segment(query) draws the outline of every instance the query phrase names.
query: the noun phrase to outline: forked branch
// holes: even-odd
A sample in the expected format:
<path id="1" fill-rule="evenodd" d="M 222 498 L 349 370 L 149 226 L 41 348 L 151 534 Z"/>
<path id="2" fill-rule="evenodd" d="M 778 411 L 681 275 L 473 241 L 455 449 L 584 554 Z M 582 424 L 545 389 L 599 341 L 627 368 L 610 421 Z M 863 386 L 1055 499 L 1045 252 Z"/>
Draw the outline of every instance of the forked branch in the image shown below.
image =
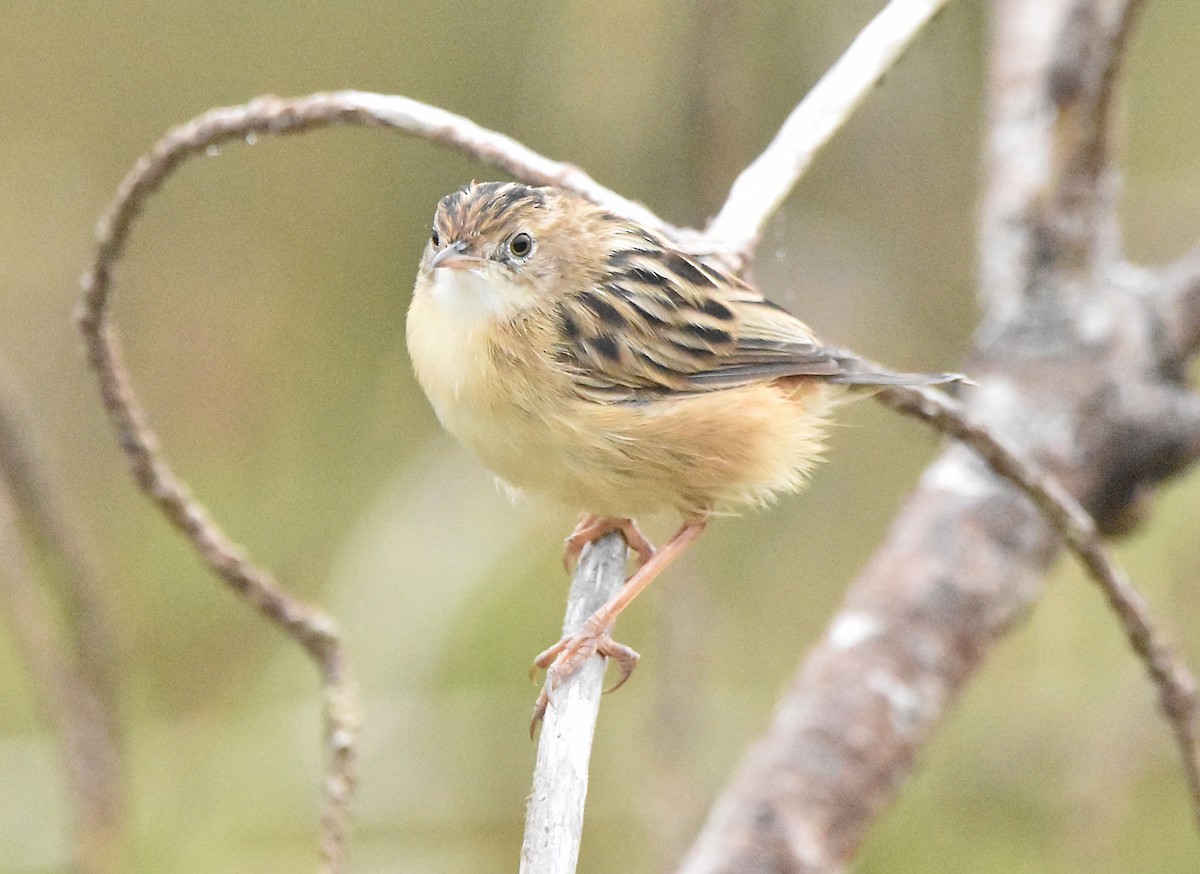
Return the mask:
<path id="1" fill-rule="evenodd" d="M 1061 484 L 1004 444 L 987 428 L 971 422 L 961 406 L 938 391 L 919 388 L 895 388 L 882 393 L 880 400 L 899 412 L 928 423 L 938 431 L 972 448 L 987 464 L 990 470 L 1014 485 L 1030 498 L 1101 590 L 1125 632 L 1131 648 L 1143 662 L 1159 693 L 1160 707 L 1173 730 L 1196 821 L 1200 827 L 1200 747 L 1197 742 L 1197 681 L 1177 651 L 1152 620 L 1148 605 L 1102 543 L 1094 520 Z"/>
<path id="2" fill-rule="evenodd" d="M 996 0 L 990 71 L 990 110 L 980 257 L 984 319 L 969 366 L 980 387 L 965 400 L 977 427 L 944 403 L 919 402 L 907 408 L 980 453 L 950 448 L 931 466 L 894 522 L 887 539 L 850 590 L 825 639 L 808 655 L 766 735 L 754 746 L 713 812 L 683 869 L 688 874 L 757 870 L 836 871 L 846 865 L 870 823 L 894 795 L 925 740 L 992 644 L 1024 613 L 1063 540 L 1103 589 L 1155 684 L 1183 759 L 1193 811 L 1200 813 L 1196 741 L 1195 680 L 1151 623 L 1144 604 L 1102 549 L 1087 507 L 1112 531 L 1121 530 L 1159 481 L 1194 462 L 1199 451 L 1194 398 L 1182 385 L 1184 360 L 1196 350 L 1194 262 L 1156 273 L 1121 263 L 1117 241 L 1113 174 L 1108 166 L 1107 121 L 1122 50 L 1139 3 L 1120 0 Z M 882 397 L 904 408 L 900 392 Z M 1020 488 L 1006 489 L 993 473 Z"/>

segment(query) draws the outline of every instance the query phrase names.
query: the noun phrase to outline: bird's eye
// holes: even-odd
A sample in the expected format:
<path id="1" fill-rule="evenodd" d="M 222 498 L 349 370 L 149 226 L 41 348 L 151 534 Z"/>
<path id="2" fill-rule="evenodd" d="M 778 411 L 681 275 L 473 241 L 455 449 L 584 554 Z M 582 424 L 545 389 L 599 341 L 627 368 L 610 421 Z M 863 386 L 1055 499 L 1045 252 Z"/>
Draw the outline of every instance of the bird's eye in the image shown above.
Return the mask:
<path id="1" fill-rule="evenodd" d="M 434 228 L 431 234 L 431 242 L 435 247 L 440 245 L 440 237 L 438 231 Z"/>
<path id="2" fill-rule="evenodd" d="M 528 232 L 519 232 L 511 237 L 508 242 L 508 248 L 509 252 L 513 257 L 522 258 L 529 256 L 533 248 L 533 238 Z"/>

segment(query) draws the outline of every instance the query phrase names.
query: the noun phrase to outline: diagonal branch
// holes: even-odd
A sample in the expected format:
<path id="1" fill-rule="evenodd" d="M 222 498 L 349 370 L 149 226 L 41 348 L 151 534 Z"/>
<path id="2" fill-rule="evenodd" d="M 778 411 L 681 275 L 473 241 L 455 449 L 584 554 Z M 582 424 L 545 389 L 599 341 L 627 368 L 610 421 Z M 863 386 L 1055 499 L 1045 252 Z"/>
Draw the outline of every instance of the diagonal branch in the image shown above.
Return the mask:
<path id="1" fill-rule="evenodd" d="M 1179 748 L 1194 813 L 1200 819 L 1200 753 L 1197 746 L 1196 681 L 1154 624 L 1143 600 L 1101 545 L 1093 520 L 1063 487 L 997 438 L 991 429 L 970 421 L 960 406 L 939 392 L 926 389 L 890 389 L 879 398 L 898 412 L 918 418 L 975 451 L 973 455 L 953 447 L 932 465 L 897 516 L 888 538 L 846 595 L 844 604 L 780 701 L 772 725 L 749 752 L 713 810 L 680 870 L 684 874 L 726 874 L 746 870 L 838 871 L 847 863 L 951 702 L 992 644 L 1021 616 L 1037 592 L 1037 580 L 1056 555 L 1058 541 L 1038 520 L 1039 515 L 1077 556 L 1115 610 L 1133 649 L 1146 665 Z M 996 475 L 1017 488 L 1001 488 Z"/>
<path id="2" fill-rule="evenodd" d="M 702 235 L 712 247 L 728 252 L 735 268 L 745 267 L 766 225 L 819 153 L 848 120 L 934 16 L 947 4 L 948 0 L 893 0 L 862 30 L 849 47 L 790 114 L 770 144 L 735 180 L 724 205 Z"/>
<path id="3" fill-rule="evenodd" d="M 19 414 L 11 391 L 0 391 L 0 590 L 4 613 L 33 682 L 34 692 L 59 745 L 74 822 L 74 858 L 79 871 L 89 874 L 113 874 L 121 868 L 121 831 L 124 809 L 122 745 L 113 688 L 111 640 L 91 567 L 77 537 L 76 527 L 69 523 L 56 499 L 59 493 L 31 445 L 28 424 Z M 57 598 L 47 600 L 37 583 L 53 584 Z M 55 607 L 61 607 L 61 622 L 54 621 Z"/>
<path id="4" fill-rule="evenodd" d="M 116 734 L 115 696 L 116 684 L 115 646 L 107 607 L 101 592 L 101 584 L 88 547 L 81 536 L 82 527 L 64 498 L 64 487 L 51 473 L 47 460 L 37 451 L 38 441 L 27 406 L 14 386 L 0 372 L 0 479 L 5 479 L 24 523 L 22 527 L 38 550 L 50 557 L 54 565 L 52 571 L 72 637 L 72 646 L 90 685 L 110 709 L 111 730 Z"/>
<path id="5" fill-rule="evenodd" d="M 1105 148 L 1108 114 L 1120 53 L 1139 3 L 1026 0 L 996 0 L 986 183 L 981 220 L 981 289 L 987 309 L 971 360 L 980 388 L 968 398 L 969 422 L 951 405 L 917 394 L 890 392 L 881 397 L 979 451 L 952 446 L 930 467 L 894 522 L 887 539 L 850 589 L 824 640 L 808 655 L 766 734 L 752 749 L 718 802 L 682 869 L 689 874 L 759 870 L 836 871 L 847 865 L 866 829 L 892 797 L 942 714 L 999 637 L 1023 614 L 1038 592 L 1040 579 L 1065 540 L 1103 590 L 1155 684 L 1183 760 L 1193 811 L 1200 818 L 1200 767 L 1197 763 L 1195 680 L 1150 621 L 1142 601 L 1100 546 L 1095 523 L 1079 505 L 1102 506 L 1113 519 L 1162 478 L 1155 471 L 1182 469 L 1173 459 L 1194 459 L 1182 445 L 1148 460 L 1141 447 L 1165 447 L 1161 416 L 1148 414 L 1175 398 L 1180 414 L 1168 427 L 1186 426 L 1189 404 L 1180 399 L 1180 375 L 1146 305 L 1164 276 L 1132 282 L 1116 245 L 1113 187 Z M 1048 102 L 1047 72 L 1055 58 L 1061 80 L 1070 62 L 1085 63 L 1079 91 Z M 1070 22 L 1089 24 L 1088 52 L 1058 48 Z M 1176 302 L 1194 293 L 1182 282 Z"/>
<path id="6" fill-rule="evenodd" d="M 998 439 L 992 431 L 969 420 L 961 406 L 939 392 L 918 388 L 897 388 L 881 393 L 880 400 L 896 411 L 928 423 L 940 432 L 971 447 L 987 464 L 991 471 L 1012 483 L 1033 501 L 1041 515 L 1055 530 L 1101 590 L 1125 632 L 1131 648 L 1144 663 L 1159 693 L 1160 705 L 1174 733 L 1196 821 L 1200 827 L 1200 748 L 1197 737 L 1197 681 L 1184 661 L 1152 620 L 1147 603 L 1103 546 L 1094 520 L 1064 487 Z"/>

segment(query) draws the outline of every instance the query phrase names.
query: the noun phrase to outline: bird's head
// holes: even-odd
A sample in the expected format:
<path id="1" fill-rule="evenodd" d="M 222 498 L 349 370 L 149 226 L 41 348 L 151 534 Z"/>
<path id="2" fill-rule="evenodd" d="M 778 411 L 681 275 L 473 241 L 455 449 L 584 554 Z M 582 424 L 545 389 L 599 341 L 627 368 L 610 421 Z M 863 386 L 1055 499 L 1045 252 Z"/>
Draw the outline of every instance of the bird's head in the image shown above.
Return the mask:
<path id="1" fill-rule="evenodd" d="M 469 317 L 511 318 L 525 310 L 553 302 L 556 296 L 599 280 L 612 247 L 611 238 L 622 222 L 583 198 L 559 189 L 533 187 L 518 183 L 487 182 L 470 184 L 444 197 L 436 208 L 431 235 L 419 267 L 430 291 L 443 305 Z"/>

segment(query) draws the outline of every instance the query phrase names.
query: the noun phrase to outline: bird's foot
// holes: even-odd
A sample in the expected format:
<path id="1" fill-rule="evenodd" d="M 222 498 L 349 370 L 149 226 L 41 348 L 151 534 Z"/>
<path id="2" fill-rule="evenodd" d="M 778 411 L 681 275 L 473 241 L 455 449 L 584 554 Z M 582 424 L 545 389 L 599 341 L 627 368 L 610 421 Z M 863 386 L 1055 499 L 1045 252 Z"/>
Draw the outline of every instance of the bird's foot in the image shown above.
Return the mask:
<path id="1" fill-rule="evenodd" d="M 571 534 L 566 538 L 563 559 L 564 567 L 570 570 L 572 564 L 577 561 L 585 545 L 613 531 L 619 531 L 624 538 L 628 547 L 637 554 L 639 566 L 646 564 L 655 554 L 655 548 L 642 533 L 634 521 L 628 518 L 607 517 L 589 513 L 582 513 Z"/>
<path id="2" fill-rule="evenodd" d="M 623 685 L 631 675 L 639 658 L 639 654 L 629 647 L 615 641 L 608 635 L 612 623 L 605 623 L 594 614 L 584 624 L 579 632 L 565 636 L 535 658 L 531 672 L 531 676 L 539 669 L 546 669 L 546 679 L 535 703 L 530 728 L 531 736 L 544 715 L 556 689 L 594 653 L 616 661 L 620 669 L 620 676 L 616 683 L 606 691 L 611 692 Z"/>

